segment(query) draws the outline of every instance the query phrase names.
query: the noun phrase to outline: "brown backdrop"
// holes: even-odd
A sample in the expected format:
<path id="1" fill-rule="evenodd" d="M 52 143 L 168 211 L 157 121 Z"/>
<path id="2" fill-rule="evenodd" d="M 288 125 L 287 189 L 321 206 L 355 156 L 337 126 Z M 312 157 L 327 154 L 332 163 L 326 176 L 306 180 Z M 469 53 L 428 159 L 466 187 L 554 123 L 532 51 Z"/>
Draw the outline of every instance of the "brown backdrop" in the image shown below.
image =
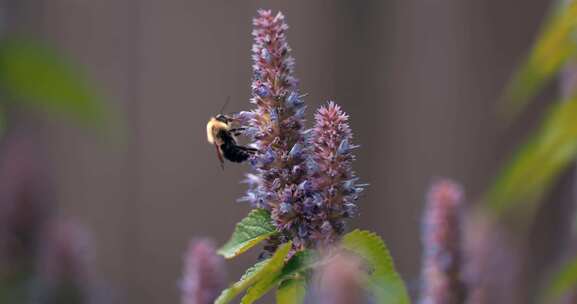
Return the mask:
<path id="1" fill-rule="evenodd" d="M 64 123 L 53 123 L 41 134 L 48 139 L 61 204 L 65 212 L 84 221 L 96 236 L 100 273 L 108 279 L 125 303 L 176 303 L 178 298 L 177 281 L 186 244 L 194 236 L 211 236 L 221 243 L 230 235 L 234 224 L 248 212 L 248 206 L 234 202 L 246 188 L 238 182 L 248 167 L 229 165 L 221 172 L 211 146 L 205 143 L 205 123 L 231 95 L 230 112 L 248 107 L 250 71 L 251 19 L 259 7 L 283 10 L 290 24 L 289 41 L 294 50 L 302 91 L 308 92 L 309 113 L 327 99 L 335 99 L 351 115 L 357 143 L 362 144 L 355 167 L 363 180 L 372 184 L 360 202 L 361 215 L 353 225 L 374 230 L 384 237 L 412 291 L 418 287 L 420 214 L 424 193 L 432 178 L 445 175 L 463 182 L 472 198 L 481 192 L 510 147 L 520 141 L 514 128 L 505 130 L 494 116 L 495 101 L 512 68 L 529 45 L 550 1 L 501 0 L 277 1 L 107 0 L 2 0 L 6 30 L 29 33 L 46 38 L 84 66 L 112 103 L 118 105 L 128 125 L 124 145 L 101 140 L 89 132 L 77 130 Z M 250 254 L 230 264 L 232 281 L 255 257 Z"/>

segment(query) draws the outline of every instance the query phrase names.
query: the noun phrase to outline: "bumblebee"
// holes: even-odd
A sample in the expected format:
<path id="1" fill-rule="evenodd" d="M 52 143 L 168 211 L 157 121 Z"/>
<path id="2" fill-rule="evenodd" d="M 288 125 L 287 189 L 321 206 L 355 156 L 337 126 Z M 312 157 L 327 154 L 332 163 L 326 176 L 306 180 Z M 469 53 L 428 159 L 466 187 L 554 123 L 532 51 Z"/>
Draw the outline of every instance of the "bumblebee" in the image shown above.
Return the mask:
<path id="1" fill-rule="evenodd" d="M 219 114 L 210 119 L 207 124 L 207 141 L 215 146 L 218 158 L 221 164 L 221 167 L 224 168 L 224 158 L 232 162 L 241 163 L 247 160 L 252 155 L 258 151 L 255 149 L 237 144 L 236 136 L 239 136 L 246 128 L 242 127 L 236 128 L 231 128 L 231 123 L 233 122 L 233 118 L 223 114 Z"/>

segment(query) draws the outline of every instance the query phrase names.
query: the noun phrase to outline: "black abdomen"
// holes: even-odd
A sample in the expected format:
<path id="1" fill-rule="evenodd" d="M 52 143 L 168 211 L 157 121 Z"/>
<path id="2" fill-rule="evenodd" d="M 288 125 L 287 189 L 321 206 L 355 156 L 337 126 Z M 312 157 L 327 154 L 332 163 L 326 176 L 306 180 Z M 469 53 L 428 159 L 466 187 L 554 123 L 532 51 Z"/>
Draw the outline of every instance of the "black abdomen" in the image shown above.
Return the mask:
<path id="1" fill-rule="evenodd" d="M 234 162 L 238 162 L 238 163 L 246 161 L 250 156 L 249 152 L 244 150 L 243 148 L 239 146 L 234 143 L 226 143 L 226 142 L 221 145 L 221 150 L 223 154 L 224 157 L 230 161 Z"/>
<path id="2" fill-rule="evenodd" d="M 216 136 L 221 139 L 223 143 L 219 146 L 224 157 L 230 161 L 239 163 L 247 160 L 250 156 L 250 155 L 256 151 L 256 149 L 246 147 L 237 145 L 236 141 L 232 135 L 228 132 L 222 129 Z"/>

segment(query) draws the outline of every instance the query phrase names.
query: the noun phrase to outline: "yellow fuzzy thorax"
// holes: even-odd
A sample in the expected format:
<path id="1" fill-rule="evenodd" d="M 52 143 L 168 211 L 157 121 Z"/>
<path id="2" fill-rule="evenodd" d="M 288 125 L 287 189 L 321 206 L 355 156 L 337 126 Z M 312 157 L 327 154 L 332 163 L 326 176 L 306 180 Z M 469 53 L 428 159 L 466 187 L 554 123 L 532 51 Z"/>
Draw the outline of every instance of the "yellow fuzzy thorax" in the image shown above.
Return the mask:
<path id="1" fill-rule="evenodd" d="M 208 142 L 212 144 L 215 143 L 216 138 L 216 134 L 217 134 L 219 130 L 226 129 L 224 130 L 229 130 L 229 125 L 221 121 L 220 121 L 213 117 L 214 118 L 211 118 L 207 124 L 207 138 Z"/>

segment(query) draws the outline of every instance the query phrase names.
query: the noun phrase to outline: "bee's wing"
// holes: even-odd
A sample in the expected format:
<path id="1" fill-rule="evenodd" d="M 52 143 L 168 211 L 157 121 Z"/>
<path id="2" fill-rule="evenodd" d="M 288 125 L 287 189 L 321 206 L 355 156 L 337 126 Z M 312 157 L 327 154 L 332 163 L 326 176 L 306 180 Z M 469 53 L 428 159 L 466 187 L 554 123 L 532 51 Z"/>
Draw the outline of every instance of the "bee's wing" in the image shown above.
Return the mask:
<path id="1" fill-rule="evenodd" d="M 217 156 L 220 162 L 221 166 L 221 167 L 224 171 L 224 160 L 222 154 L 222 152 L 218 144 L 215 141 L 214 145 L 216 149 Z"/>

